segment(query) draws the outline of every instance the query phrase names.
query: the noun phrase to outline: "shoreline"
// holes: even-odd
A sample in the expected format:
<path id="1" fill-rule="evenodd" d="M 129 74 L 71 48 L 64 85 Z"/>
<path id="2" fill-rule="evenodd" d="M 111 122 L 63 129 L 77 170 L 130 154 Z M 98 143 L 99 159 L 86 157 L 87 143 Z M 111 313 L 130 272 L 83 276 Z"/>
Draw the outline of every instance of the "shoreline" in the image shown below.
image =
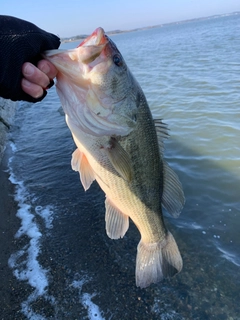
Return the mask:
<path id="1" fill-rule="evenodd" d="M 0 222 L 0 269 L 1 273 L 0 292 L 0 302 L 1 306 L 0 319 L 24 319 L 21 310 L 21 300 L 22 302 L 26 291 L 26 284 L 17 280 L 8 264 L 9 259 L 11 255 L 19 250 L 19 245 L 15 235 L 21 224 L 21 221 L 16 216 L 18 205 L 14 198 L 15 192 L 15 185 L 10 182 L 9 177 L 10 176 L 9 171 L 8 162 L 11 155 L 9 144 L 9 130 L 14 122 L 15 111 L 17 103 L 10 100 L 7 100 L 0 98 Z"/>
<path id="2" fill-rule="evenodd" d="M 0 215 L 1 219 L 0 228 L 0 242 L 1 246 L 0 255 L 1 284 L 0 286 L 1 306 L 2 311 L 1 316 L 2 319 L 11 319 L 13 316 L 15 320 L 17 315 L 22 316 L 21 312 L 20 297 L 21 285 L 14 275 L 8 264 L 8 261 L 12 253 L 17 252 L 17 240 L 15 239 L 15 235 L 20 226 L 20 220 L 16 216 L 18 205 L 14 199 L 15 187 L 11 182 L 10 183 L 7 162 L 8 164 L 8 156 L 6 151 L 0 165 Z"/>
<path id="3" fill-rule="evenodd" d="M 17 103 L 10 100 L 7 100 L 0 97 L 0 165 L 6 148 L 6 144 L 8 139 L 8 134 L 12 124 L 13 124 Z"/>
<path id="4" fill-rule="evenodd" d="M 214 18 L 219 18 L 231 15 L 236 15 L 240 14 L 240 10 L 235 12 L 220 14 L 218 14 L 196 18 L 189 19 L 171 22 L 166 23 L 162 23 L 155 25 L 151 25 L 132 29 L 122 30 L 118 30 L 106 31 L 106 34 L 110 36 L 127 33 L 141 31 L 150 29 L 163 27 L 173 25 L 177 25 L 181 24 L 207 20 Z M 80 34 L 82 35 L 77 35 L 69 37 L 62 37 L 61 39 L 61 43 L 64 43 L 73 42 L 86 39 L 91 34 Z"/>

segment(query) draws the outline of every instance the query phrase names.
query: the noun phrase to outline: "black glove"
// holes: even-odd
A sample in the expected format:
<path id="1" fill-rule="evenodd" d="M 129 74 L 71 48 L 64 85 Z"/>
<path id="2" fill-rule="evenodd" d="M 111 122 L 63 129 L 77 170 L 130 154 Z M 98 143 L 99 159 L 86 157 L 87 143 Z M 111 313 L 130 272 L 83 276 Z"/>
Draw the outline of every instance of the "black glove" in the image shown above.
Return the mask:
<path id="1" fill-rule="evenodd" d="M 12 101 L 23 100 L 33 102 L 41 101 L 47 94 L 45 89 L 43 96 L 37 99 L 33 98 L 22 90 L 21 85 L 21 79 L 23 78 L 22 71 L 22 66 L 24 62 L 30 62 L 37 66 L 37 62 L 42 59 L 41 52 L 42 54 L 45 50 L 56 49 L 60 46 L 60 40 L 58 37 L 43 30 L 31 23 L 14 17 L 0 15 L 0 96 L 4 98 L 14 100 Z"/>

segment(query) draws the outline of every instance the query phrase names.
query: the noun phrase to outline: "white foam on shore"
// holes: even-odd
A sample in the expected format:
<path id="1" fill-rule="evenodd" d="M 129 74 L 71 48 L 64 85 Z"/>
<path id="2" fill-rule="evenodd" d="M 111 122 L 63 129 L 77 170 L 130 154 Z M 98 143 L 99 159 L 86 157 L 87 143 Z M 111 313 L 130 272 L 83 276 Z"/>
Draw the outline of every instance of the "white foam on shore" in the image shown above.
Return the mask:
<path id="1" fill-rule="evenodd" d="M 87 293 L 82 293 L 82 286 L 89 281 L 89 278 L 85 277 L 81 278 L 83 279 L 77 281 L 73 281 L 72 286 L 77 289 L 79 290 L 79 297 L 80 303 L 85 307 L 83 308 L 87 309 L 88 315 L 89 320 L 104 320 L 106 319 L 102 317 L 102 313 L 98 306 L 92 302 L 92 298 L 98 294 L 96 293 L 91 294 Z"/>
<path id="2" fill-rule="evenodd" d="M 21 226 L 14 237 L 21 238 L 22 236 L 26 236 L 29 238 L 29 242 L 22 249 L 15 253 L 13 253 L 9 259 L 9 266 L 14 270 L 14 274 L 19 280 L 26 281 L 34 288 L 36 289 L 39 295 L 45 294 L 45 289 L 48 285 L 47 276 L 47 270 L 43 269 L 40 265 L 37 259 L 40 251 L 40 246 L 39 241 L 42 235 L 35 221 L 35 217 L 31 212 L 31 205 L 26 202 L 28 195 L 28 193 L 24 186 L 22 181 L 17 181 L 12 172 L 9 179 L 12 183 L 16 185 L 15 201 L 18 201 L 19 208 L 16 215 L 21 221 Z"/>
<path id="3" fill-rule="evenodd" d="M 82 303 L 84 307 L 88 310 L 88 316 L 90 320 L 94 320 L 95 319 L 100 320 L 104 320 L 104 319 L 101 314 L 101 312 L 98 306 L 92 302 L 91 298 L 92 299 L 96 294 L 93 294 L 91 295 L 87 293 L 84 293 L 82 297 Z"/>
<path id="4" fill-rule="evenodd" d="M 38 261 L 38 257 L 40 253 L 41 249 L 40 241 L 42 236 L 35 218 L 35 211 L 44 221 L 46 227 L 51 228 L 52 225 L 53 213 L 52 207 L 49 206 L 45 207 L 37 207 L 34 209 L 29 200 L 30 199 L 30 195 L 24 185 L 23 181 L 18 181 L 13 172 L 11 166 L 12 158 L 9 159 L 9 171 L 10 175 L 9 179 L 16 187 L 14 200 L 18 203 L 19 208 L 16 215 L 21 221 L 21 225 L 14 238 L 19 239 L 23 237 L 29 241 L 18 251 L 11 255 L 8 262 L 11 269 L 13 269 L 13 273 L 16 278 L 21 281 L 26 281 L 34 290 L 30 296 L 28 297 L 26 301 L 22 302 L 22 312 L 28 319 L 35 320 L 46 319 L 33 311 L 31 305 L 40 296 L 41 296 L 53 303 L 54 298 L 47 295 L 48 280 L 47 275 L 48 271 L 42 267 Z M 16 147 L 11 143 L 12 151 L 16 152 Z"/>
<path id="5" fill-rule="evenodd" d="M 53 219 L 53 207 L 49 205 L 45 207 L 39 206 L 38 205 L 35 209 L 36 214 L 37 214 L 43 219 L 45 223 L 45 227 L 48 229 L 52 229 L 53 227 L 53 223 L 52 225 Z"/>

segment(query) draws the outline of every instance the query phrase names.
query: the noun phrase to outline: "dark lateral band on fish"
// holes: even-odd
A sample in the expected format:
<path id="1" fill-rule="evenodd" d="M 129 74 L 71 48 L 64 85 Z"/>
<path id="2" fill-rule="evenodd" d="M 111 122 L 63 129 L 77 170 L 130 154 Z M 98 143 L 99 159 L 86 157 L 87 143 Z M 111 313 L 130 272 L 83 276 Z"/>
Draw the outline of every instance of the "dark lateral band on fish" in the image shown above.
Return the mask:
<path id="1" fill-rule="evenodd" d="M 89 188 L 92 182 L 96 180 L 106 196 L 105 205 L 106 210 L 105 217 L 107 235 L 113 239 L 123 238 L 129 227 L 129 217 L 134 223 L 142 236 L 138 245 L 136 263 L 136 285 L 143 288 L 160 281 L 165 277 L 170 277 L 182 270 L 182 259 L 174 238 L 165 225 L 162 212 L 163 205 L 172 216 L 177 217 L 182 209 L 185 201 L 181 184 L 176 174 L 169 166 L 163 158 L 163 140 L 168 137 L 167 127 L 160 119 L 154 120 L 142 89 L 128 68 L 121 54 L 112 40 L 106 36 L 102 28 L 98 28 L 75 49 L 63 51 L 45 52 L 45 58 L 52 62 L 58 70 L 56 87 L 64 109 L 67 124 L 72 133 L 73 139 L 77 147 L 72 156 L 72 169 L 80 173 L 80 179 L 85 190 Z"/>

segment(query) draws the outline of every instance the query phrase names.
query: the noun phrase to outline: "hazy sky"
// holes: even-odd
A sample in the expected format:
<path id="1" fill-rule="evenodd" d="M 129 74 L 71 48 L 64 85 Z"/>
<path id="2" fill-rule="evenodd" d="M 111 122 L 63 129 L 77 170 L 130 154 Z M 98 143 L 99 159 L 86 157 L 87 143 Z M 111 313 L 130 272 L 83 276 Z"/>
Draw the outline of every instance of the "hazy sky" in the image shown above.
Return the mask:
<path id="1" fill-rule="evenodd" d="M 4 0 L 0 0 L 0 14 L 5 15 L 12 15 L 32 22 L 41 28 L 58 35 L 61 37 L 68 37 L 80 34 L 89 34 L 97 28 L 101 26 L 107 31 L 118 29 L 124 30 L 170 22 L 178 21 L 217 14 L 230 13 L 236 11 L 240 11 L 240 0 L 123 0 L 119 1 L 109 0 L 63 0 Z"/>

